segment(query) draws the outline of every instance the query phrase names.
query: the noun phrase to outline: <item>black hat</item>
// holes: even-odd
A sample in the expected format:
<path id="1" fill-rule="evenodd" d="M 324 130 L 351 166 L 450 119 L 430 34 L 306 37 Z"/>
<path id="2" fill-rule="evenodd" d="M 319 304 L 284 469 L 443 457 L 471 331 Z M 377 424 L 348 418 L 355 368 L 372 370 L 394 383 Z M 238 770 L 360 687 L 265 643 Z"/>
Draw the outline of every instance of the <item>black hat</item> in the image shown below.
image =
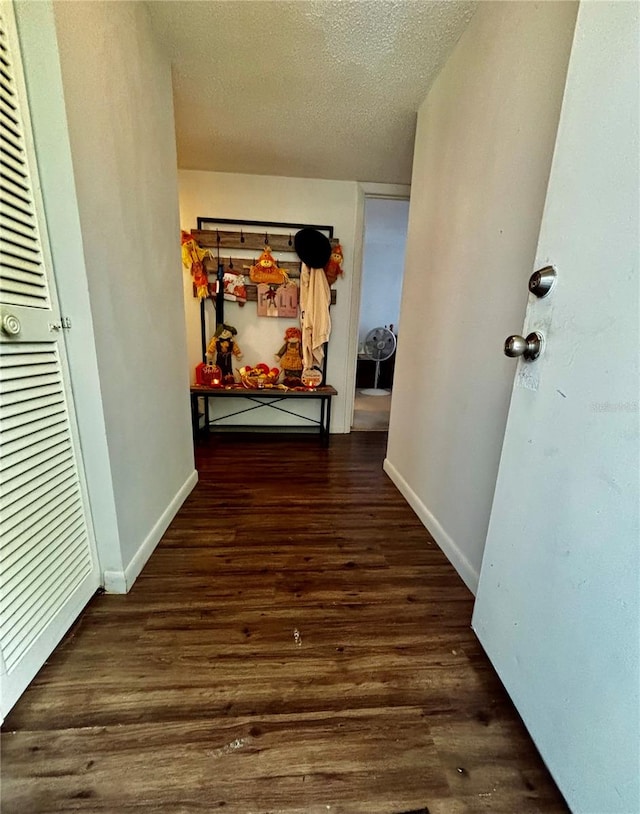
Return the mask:
<path id="1" fill-rule="evenodd" d="M 310 268 L 323 268 L 329 261 L 331 254 L 331 244 L 328 238 L 318 230 L 311 228 L 304 228 L 297 232 L 294 238 L 294 243 L 296 252 L 301 260 Z"/>

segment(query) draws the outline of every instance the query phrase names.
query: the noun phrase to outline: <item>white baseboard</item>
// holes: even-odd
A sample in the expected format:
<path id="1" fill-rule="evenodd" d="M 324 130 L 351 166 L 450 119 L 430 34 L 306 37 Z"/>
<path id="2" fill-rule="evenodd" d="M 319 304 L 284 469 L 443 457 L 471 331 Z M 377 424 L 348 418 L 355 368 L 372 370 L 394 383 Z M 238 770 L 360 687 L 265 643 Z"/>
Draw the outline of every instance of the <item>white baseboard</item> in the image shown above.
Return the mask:
<path id="1" fill-rule="evenodd" d="M 162 537 L 164 533 L 182 505 L 195 486 L 198 480 L 198 472 L 194 469 L 154 525 L 134 556 L 126 567 L 124 571 L 105 571 L 103 577 L 105 591 L 109 593 L 118 593 L 123 594 L 129 591 Z"/>
<path id="2" fill-rule="evenodd" d="M 425 505 L 390 461 L 386 457 L 383 466 L 384 470 L 415 512 L 472 593 L 476 595 L 479 579 L 479 572 L 474 568 L 453 539 L 445 530 L 439 521 Z"/>
<path id="3" fill-rule="evenodd" d="M 105 570 L 103 573 L 103 586 L 106 593 L 123 594 L 127 593 L 126 580 L 124 571 Z"/>

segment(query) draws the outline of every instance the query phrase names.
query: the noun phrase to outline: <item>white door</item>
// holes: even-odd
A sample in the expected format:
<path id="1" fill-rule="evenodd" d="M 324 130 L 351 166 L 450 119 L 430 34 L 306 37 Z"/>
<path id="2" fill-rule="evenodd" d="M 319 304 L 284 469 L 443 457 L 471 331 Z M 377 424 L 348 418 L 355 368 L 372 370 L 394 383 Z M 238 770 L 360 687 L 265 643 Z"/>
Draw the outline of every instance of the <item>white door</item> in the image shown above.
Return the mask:
<path id="1" fill-rule="evenodd" d="M 586 814 L 639 814 L 640 674 L 638 652 L 640 644 L 638 493 L 638 253 L 639 249 L 638 104 L 638 6 L 633 3 L 584 3 L 580 6 L 538 248 L 536 269 L 552 263 L 557 269 L 557 284 L 544 300 L 530 296 L 524 332 L 539 330 L 547 342 L 538 361 L 518 364 L 472 624 L 572 810 Z"/>
<path id="2" fill-rule="evenodd" d="M 0 437 L 2 457 L 0 480 L 0 714 L 4 717 L 99 585 L 99 574 L 89 519 L 67 372 L 61 315 L 58 307 L 51 267 L 12 4 L 0 2 L 0 130 L 2 136 L 0 158 L 0 303 L 2 326 L 0 349 Z"/>

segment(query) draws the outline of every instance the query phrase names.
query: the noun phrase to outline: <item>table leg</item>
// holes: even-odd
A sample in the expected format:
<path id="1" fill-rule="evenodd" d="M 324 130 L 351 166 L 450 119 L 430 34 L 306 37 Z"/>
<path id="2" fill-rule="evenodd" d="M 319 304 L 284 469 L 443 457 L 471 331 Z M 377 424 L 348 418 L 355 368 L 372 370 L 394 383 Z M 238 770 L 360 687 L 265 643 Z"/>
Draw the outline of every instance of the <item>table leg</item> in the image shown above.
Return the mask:
<path id="1" fill-rule="evenodd" d="M 325 425 L 325 416 L 326 398 L 322 397 L 320 399 L 320 419 L 319 430 L 321 443 L 324 445 L 324 438 L 326 430 Z"/>
<path id="2" fill-rule="evenodd" d="M 191 407 L 192 429 L 193 436 L 194 442 L 197 438 L 199 427 L 198 395 L 194 394 L 191 394 Z"/>
<path id="3" fill-rule="evenodd" d="M 332 398 L 329 397 L 325 400 L 327 401 L 326 410 L 326 420 L 324 442 L 324 446 L 329 447 L 330 437 L 331 411 Z"/>

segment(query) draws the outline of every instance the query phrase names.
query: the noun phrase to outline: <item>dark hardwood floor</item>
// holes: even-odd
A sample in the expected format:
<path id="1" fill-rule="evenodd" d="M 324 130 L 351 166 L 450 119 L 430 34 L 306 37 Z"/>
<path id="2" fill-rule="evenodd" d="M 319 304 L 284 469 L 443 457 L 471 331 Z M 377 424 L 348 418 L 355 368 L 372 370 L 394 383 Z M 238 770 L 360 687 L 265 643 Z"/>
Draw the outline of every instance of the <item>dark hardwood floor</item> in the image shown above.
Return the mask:
<path id="1" fill-rule="evenodd" d="M 278 436 L 213 437 L 197 450 L 200 482 L 172 524 L 128 596 L 97 595 L 6 720 L 2 738 L 2 814 L 38 814 L 42 812 L 123 812 L 182 814 L 194 812 L 250 812 L 399 814 L 407 811 L 441 814 L 567 812 L 565 805 L 470 627 L 472 596 L 382 470 L 386 438 L 383 432 L 334 436 L 329 450 L 306 438 L 291 441 Z"/>

